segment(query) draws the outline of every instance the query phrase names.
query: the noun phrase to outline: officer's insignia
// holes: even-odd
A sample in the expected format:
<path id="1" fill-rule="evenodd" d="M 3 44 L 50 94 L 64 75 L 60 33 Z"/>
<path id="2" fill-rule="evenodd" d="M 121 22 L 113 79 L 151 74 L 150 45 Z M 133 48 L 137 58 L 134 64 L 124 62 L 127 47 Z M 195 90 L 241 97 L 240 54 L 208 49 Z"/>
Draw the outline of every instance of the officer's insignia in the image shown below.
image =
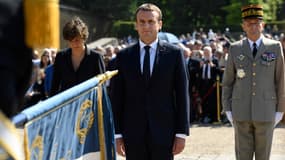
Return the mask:
<path id="1" fill-rule="evenodd" d="M 244 78 L 245 76 L 246 75 L 244 70 L 242 69 L 237 69 L 237 77 L 240 78 Z"/>
<path id="2" fill-rule="evenodd" d="M 83 144 L 87 134 L 89 130 L 92 126 L 94 119 L 94 114 L 92 110 L 92 101 L 88 100 L 85 100 L 81 106 L 80 109 L 77 120 L 76 125 L 76 133 L 79 138 L 80 143 Z"/>
<path id="3" fill-rule="evenodd" d="M 31 159 L 33 159 L 42 160 L 43 158 L 43 137 L 38 135 L 39 136 L 35 136 L 37 137 L 33 140 L 31 148 Z"/>
<path id="4" fill-rule="evenodd" d="M 240 54 L 237 58 L 241 61 L 243 61 L 245 57 L 245 56 L 241 54 L 241 56 Z"/>
<path id="5" fill-rule="evenodd" d="M 261 55 L 261 59 L 266 62 L 271 62 L 275 60 L 276 58 L 276 54 L 275 53 L 265 52 Z"/>

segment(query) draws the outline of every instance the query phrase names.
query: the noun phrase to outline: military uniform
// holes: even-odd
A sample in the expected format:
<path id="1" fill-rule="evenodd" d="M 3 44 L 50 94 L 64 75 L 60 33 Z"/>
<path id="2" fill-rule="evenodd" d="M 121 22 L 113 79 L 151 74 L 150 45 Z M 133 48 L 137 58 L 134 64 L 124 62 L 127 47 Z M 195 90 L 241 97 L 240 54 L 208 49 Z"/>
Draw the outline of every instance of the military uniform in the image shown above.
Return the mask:
<path id="1" fill-rule="evenodd" d="M 235 133 L 235 151 L 237 160 L 252 160 L 254 155 L 255 160 L 270 160 L 270 155 L 274 126 L 280 119 L 285 111 L 285 79 L 284 58 L 282 48 L 280 42 L 266 38 L 262 35 L 263 25 L 262 18 L 263 14 L 261 5 L 250 5 L 242 8 L 242 16 L 244 20 L 242 26 L 244 30 L 247 34 L 247 38 L 234 43 L 230 47 L 228 59 L 223 78 L 223 85 L 222 96 L 223 108 L 231 122 L 233 122 Z"/>
<path id="2" fill-rule="evenodd" d="M 276 111 L 285 112 L 285 107 L 284 68 L 283 52 L 282 52 L 280 43 L 276 41 L 263 37 L 256 58 L 253 58 L 248 40 L 246 39 L 236 42 L 231 45 L 229 57 L 223 81 L 223 106 L 225 111 L 232 111 L 234 120 L 245 121 L 274 121 Z"/>

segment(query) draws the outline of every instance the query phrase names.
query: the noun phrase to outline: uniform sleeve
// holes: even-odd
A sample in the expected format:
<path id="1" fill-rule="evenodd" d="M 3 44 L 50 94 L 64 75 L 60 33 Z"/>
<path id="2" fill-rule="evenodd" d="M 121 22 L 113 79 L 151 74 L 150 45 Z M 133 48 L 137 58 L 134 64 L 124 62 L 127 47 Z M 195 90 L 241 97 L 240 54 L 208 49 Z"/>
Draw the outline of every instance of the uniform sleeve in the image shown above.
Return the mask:
<path id="1" fill-rule="evenodd" d="M 284 57 L 282 48 L 280 43 L 278 43 L 277 45 L 276 43 L 277 53 L 278 53 L 275 76 L 277 93 L 277 98 L 278 102 L 277 107 L 277 112 L 285 112 L 285 85 L 284 87 L 285 81 L 285 77 L 284 61 Z"/>
<path id="2" fill-rule="evenodd" d="M 234 49 L 234 47 L 230 47 L 228 58 L 225 69 L 222 82 L 222 99 L 223 111 L 231 111 L 231 103 L 233 88 L 234 83 L 236 74 L 235 73 L 235 69 L 233 59 L 233 55 L 231 54 Z"/>

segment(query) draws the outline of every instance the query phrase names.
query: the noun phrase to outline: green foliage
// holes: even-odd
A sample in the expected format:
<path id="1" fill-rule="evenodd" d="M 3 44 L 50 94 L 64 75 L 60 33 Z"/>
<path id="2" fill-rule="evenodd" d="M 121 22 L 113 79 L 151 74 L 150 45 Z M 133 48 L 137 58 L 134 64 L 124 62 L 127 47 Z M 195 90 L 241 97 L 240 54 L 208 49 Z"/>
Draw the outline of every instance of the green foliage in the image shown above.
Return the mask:
<path id="1" fill-rule="evenodd" d="M 229 27 L 240 31 L 241 15 L 241 6 L 251 3 L 261 3 L 264 7 L 264 21 L 272 23 L 277 21 L 277 13 L 284 12 L 284 4 L 285 0 L 149 0 L 147 2 L 155 4 L 161 8 L 163 15 L 163 26 L 162 30 L 178 34 L 191 32 L 195 29 L 204 28 L 204 32 L 211 28 L 215 31 L 220 30 L 224 30 L 225 27 Z M 135 11 L 138 6 L 146 2 L 145 0 L 60 0 L 61 4 L 66 4 L 83 10 L 88 12 L 94 16 L 94 19 L 99 20 L 101 24 L 100 24 L 95 27 L 105 27 L 104 23 L 113 23 L 112 27 L 110 27 L 111 33 L 115 36 L 127 36 L 128 34 L 137 35 L 133 25 L 134 21 Z M 283 11 L 281 10 L 283 3 Z"/>
<path id="2" fill-rule="evenodd" d="M 116 37 L 120 37 L 120 38 L 124 37 L 128 35 L 136 35 L 136 33 L 134 23 L 133 21 L 117 21 L 113 24 L 112 31 L 111 29 L 112 34 Z"/>
<path id="3" fill-rule="evenodd" d="M 241 7 L 245 5 L 252 4 L 261 4 L 263 5 L 264 15 L 264 20 L 265 22 L 276 21 L 277 19 L 276 14 L 277 16 L 277 11 L 281 9 L 281 7 L 284 2 L 284 0 L 241 0 L 231 0 L 231 1 L 230 5 L 223 7 L 224 10 L 227 11 L 226 22 L 228 24 L 235 25 L 233 24 L 238 24 L 240 23 L 236 23 L 241 21 Z"/>
<path id="4" fill-rule="evenodd" d="M 60 3 L 69 5 L 91 13 L 95 15 L 93 16 L 103 17 L 107 18 L 111 20 L 115 20 L 124 19 L 125 17 L 129 17 L 130 13 L 130 9 L 131 5 L 133 2 L 132 0 L 61 0 Z"/>
<path id="5" fill-rule="evenodd" d="M 231 4 L 227 6 L 221 8 L 228 12 L 226 16 L 226 23 L 230 25 L 236 25 L 240 24 L 241 20 L 241 13 L 240 9 L 242 5 L 242 3 L 240 2 L 231 2 Z M 231 0 L 233 1 L 235 0 Z"/>

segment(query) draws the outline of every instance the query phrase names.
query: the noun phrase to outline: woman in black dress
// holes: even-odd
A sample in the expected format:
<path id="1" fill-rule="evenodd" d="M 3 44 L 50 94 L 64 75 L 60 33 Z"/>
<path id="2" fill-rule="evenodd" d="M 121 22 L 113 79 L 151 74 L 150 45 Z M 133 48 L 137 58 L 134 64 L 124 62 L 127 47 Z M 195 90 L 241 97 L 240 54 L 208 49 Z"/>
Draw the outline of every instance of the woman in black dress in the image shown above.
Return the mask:
<path id="1" fill-rule="evenodd" d="M 85 23 L 79 18 L 75 17 L 70 21 L 66 23 L 63 29 L 63 38 L 67 41 L 70 48 L 65 49 L 59 52 L 56 57 L 54 65 L 53 78 L 52 82 L 51 95 L 54 95 L 58 93 L 76 85 L 93 77 L 97 75 L 105 72 L 105 68 L 102 56 L 97 52 L 87 47 L 86 43 L 85 43 L 88 37 L 88 29 Z"/>

